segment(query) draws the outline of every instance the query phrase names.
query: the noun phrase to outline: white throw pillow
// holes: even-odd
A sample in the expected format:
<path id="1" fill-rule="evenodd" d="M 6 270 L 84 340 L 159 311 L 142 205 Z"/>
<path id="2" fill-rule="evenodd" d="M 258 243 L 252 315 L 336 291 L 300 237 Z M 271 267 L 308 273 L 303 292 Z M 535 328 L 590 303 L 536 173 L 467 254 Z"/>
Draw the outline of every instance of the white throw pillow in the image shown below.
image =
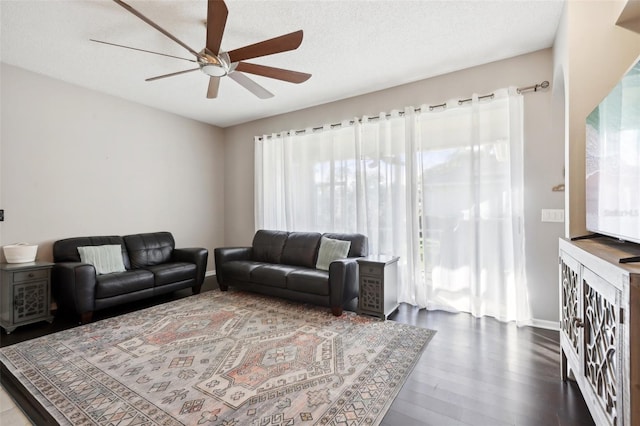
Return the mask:
<path id="1" fill-rule="evenodd" d="M 86 246 L 77 248 L 82 262 L 90 264 L 94 266 L 98 275 L 119 272 L 124 272 L 125 268 L 123 262 L 121 245 L 104 245 L 100 246 Z"/>
<path id="2" fill-rule="evenodd" d="M 327 238 L 322 236 L 316 266 L 317 269 L 325 270 L 329 270 L 330 263 L 337 260 L 346 258 L 349 252 L 351 242 L 340 240 Z"/>

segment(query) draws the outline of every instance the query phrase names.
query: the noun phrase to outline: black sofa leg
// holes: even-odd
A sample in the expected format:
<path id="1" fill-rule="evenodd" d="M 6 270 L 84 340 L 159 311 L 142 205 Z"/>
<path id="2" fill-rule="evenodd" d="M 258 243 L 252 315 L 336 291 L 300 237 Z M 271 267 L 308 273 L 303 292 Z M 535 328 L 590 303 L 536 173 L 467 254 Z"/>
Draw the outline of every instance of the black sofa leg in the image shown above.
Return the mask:
<path id="1" fill-rule="evenodd" d="M 80 314 L 80 324 L 86 324 L 91 322 L 92 321 L 93 311 L 88 311 L 90 312 L 87 312 Z"/>
<path id="2" fill-rule="evenodd" d="M 197 285 L 192 287 L 192 291 L 194 295 L 199 294 L 200 294 L 201 290 L 202 284 L 201 285 Z"/>
<path id="3" fill-rule="evenodd" d="M 334 316 L 341 316 L 343 312 L 343 308 L 338 306 L 333 306 L 332 308 L 331 306 L 331 311 Z"/>
<path id="4" fill-rule="evenodd" d="M 226 291 L 228 290 L 228 286 L 227 284 L 223 284 L 219 283 L 219 289 L 222 291 Z"/>

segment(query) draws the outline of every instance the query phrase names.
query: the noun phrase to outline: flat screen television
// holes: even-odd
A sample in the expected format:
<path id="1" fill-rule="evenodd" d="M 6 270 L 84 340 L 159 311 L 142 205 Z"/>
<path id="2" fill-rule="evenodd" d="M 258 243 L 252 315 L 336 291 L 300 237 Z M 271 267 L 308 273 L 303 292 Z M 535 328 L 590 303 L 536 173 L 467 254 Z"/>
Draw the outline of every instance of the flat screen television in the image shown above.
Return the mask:
<path id="1" fill-rule="evenodd" d="M 640 244 L 640 58 L 605 98 L 589 115 L 586 120 L 586 226 L 589 231 Z"/>

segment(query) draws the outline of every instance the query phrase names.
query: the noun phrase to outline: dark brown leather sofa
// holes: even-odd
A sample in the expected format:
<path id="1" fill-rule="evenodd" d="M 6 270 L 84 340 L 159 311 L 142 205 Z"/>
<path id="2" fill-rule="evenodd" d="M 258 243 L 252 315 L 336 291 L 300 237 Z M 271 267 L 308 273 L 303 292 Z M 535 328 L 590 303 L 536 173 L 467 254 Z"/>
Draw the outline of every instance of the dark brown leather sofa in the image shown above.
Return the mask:
<path id="1" fill-rule="evenodd" d="M 176 249 L 173 236 L 169 231 L 121 236 L 98 236 L 71 238 L 56 241 L 53 246 L 53 255 L 55 264 L 52 269 L 52 292 L 60 311 L 66 311 L 79 315 L 81 323 L 90 322 L 94 311 L 191 287 L 194 294 L 199 293 L 204 280 L 208 256 L 208 250 L 204 248 L 188 248 Z M 125 271 L 99 275 L 92 264 L 81 263 L 78 246 L 120 245 Z"/>
<path id="2" fill-rule="evenodd" d="M 292 232 L 265 230 L 258 230 L 254 236 L 251 247 L 224 247 L 214 249 L 217 280 L 221 291 L 225 291 L 231 286 L 241 289 L 317 305 L 330 307 L 333 314 L 337 316 L 341 315 L 345 304 L 358 296 L 357 264 L 356 259 L 368 255 L 368 238 L 361 234 L 351 234 L 303 232 Z M 332 239 L 351 241 L 347 258 L 334 261 L 330 265 L 328 271 L 316 269 L 316 263 L 322 235 Z"/>

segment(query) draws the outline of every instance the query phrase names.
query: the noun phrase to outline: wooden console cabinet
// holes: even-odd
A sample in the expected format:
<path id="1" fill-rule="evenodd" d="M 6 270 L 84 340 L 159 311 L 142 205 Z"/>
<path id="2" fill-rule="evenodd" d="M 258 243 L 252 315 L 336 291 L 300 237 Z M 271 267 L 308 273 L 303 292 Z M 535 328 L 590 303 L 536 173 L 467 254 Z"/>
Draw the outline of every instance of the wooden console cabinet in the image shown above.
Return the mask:
<path id="1" fill-rule="evenodd" d="M 640 263 L 618 263 L 621 258 L 640 256 L 640 246 L 604 237 L 597 238 L 572 241 L 561 239 L 559 245 L 561 374 L 563 380 L 570 378 L 577 382 L 595 423 L 599 425 L 634 426 L 640 424 Z"/>
<path id="2" fill-rule="evenodd" d="M 16 264 L 0 264 L 0 325 L 9 334 L 19 326 L 41 321 L 52 322 L 53 317 L 50 313 L 50 273 L 53 263 L 45 262 L 31 262 Z"/>

